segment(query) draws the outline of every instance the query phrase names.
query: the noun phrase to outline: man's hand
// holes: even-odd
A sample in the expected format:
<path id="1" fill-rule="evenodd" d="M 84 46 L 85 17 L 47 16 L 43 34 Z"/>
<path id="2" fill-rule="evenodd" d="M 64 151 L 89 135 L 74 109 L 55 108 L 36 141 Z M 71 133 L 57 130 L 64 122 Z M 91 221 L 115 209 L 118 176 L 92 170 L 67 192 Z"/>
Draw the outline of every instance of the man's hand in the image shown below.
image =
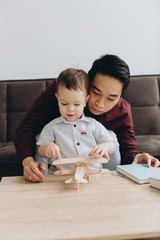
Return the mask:
<path id="1" fill-rule="evenodd" d="M 142 153 L 144 154 L 138 154 L 135 156 L 133 161 L 132 164 L 142 163 L 146 163 L 149 168 L 151 166 L 157 168 L 160 166 L 160 161 L 156 158 L 155 158 L 147 153 Z"/>
<path id="2" fill-rule="evenodd" d="M 41 172 L 45 170 L 45 164 L 42 162 L 35 162 L 34 158 L 32 157 L 28 157 L 23 160 L 22 164 L 24 168 L 24 179 L 31 182 L 44 182 L 44 176 Z"/>
<path id="3" fill-rule="evenodd" d="M 52 143 L 48 143 L 48 144 L 41 145 L 38 149 L 38 152 L 41 157 L 46 158 L 50 158 L 55 157 L 53 158 L 58 157 L 56 158 L 61 159 L 59 148 L 56 144 Z"/>

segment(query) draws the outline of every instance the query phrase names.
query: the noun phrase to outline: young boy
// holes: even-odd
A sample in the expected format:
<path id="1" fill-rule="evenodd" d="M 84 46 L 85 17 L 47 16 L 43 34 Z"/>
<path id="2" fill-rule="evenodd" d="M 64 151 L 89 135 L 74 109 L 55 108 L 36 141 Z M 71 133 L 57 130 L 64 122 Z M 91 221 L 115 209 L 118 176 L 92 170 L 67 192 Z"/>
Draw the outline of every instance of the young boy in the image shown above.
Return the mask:
<path id="1" fill-rule="evenodd" d="M 89 84 L 88 75 L 83 70 L 79 70 L 70 68 L 63 71 L 59 76 L 57 80 L 57 88 L 56 97 L 58 101 L 59 110 L 61 115 L 60 117 L 53 120 L 44 127 L 40 135 L 39 139 L 37 143 L 38 147 L 38 152 L 41 157 L 46 159 L 38 159 L 36 156 L 36 161 L 40 162 L 44 161 L 47 169 L 43 173 L 47 175 L 48 159 L 58 158 L 58 159 L 78 156 L 79 157 L 95 156 L 100 157 L 105 156 L 109 161 L 109 155 L 115 151 L 115 145 L 112 138 L 106 128 L 100 123 L 94 119 L 85 116 L 83 113 L 84 108 L 89 98 L 88 92 L 89 88 Z M 93 168 L 100 168 L 99 163 L 93 164 Z M 74 168 L 70 165 L 66 165 L 66 169 L 71 169 Z"/>

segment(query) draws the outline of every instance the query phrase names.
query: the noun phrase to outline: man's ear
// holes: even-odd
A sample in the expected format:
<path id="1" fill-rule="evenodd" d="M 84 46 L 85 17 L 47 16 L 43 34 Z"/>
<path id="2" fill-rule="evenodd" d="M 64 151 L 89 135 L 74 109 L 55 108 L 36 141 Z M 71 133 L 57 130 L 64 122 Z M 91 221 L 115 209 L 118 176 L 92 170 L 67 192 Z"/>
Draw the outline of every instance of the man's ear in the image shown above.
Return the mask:
<path id="1" fill-rule="evenodd" d="M 56 92 L 55 95 L 58 101 L 58 96 Z"/>
<path id="2" fill-rule="evenodd" d="M 86 99 L 85 97 L 85 103 L 87 103 L 89 99 L 90 95 L 87 95 Z"/>
<path id="3" fill-rule="evenodd" d="M 87 103 L 89 99 L 90 95 L 87 95 L 85 102 L 86 100 L 86 104 Z"/>

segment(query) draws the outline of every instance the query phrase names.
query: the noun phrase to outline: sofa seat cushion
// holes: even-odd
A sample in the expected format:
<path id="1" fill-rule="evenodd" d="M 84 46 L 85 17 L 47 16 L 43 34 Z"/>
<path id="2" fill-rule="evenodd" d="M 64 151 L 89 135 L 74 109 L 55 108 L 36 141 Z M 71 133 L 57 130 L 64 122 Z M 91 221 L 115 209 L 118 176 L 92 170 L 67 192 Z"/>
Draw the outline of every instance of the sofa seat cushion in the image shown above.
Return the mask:
<path id="1" fill-rule="evenodd" d="M 154 156 L 159 156 L 160 154 L 160 135 L 139 135 L 141 136 L 136 136 L 136 140 L 137 144 L 138 147 L 141 152 L 146 152 Z"/>
<path id="2" fill-rule="evenodd" d="M 13 143 L 14 142 L 8 142 L 6 143 L 0 142 L 0 164 L 9 164 L 7 163 L 12 164 L 19 164 L 19 163 L 16 153 L 15 147 Z"/>

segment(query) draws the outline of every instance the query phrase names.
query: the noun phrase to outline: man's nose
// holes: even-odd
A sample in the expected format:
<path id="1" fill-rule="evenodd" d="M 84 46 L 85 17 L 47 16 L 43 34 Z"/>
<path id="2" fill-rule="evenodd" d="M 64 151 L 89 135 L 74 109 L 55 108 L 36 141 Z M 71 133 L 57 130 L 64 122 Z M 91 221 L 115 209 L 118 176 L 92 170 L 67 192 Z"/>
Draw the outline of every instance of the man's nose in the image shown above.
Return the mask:
<path id="1" fill-rule="evenodd" d="M 96 104 L 100 107 L 104 107 L 104 99 L 103 98 L 99 98 L 98 100 L 97 98 Z"/>

